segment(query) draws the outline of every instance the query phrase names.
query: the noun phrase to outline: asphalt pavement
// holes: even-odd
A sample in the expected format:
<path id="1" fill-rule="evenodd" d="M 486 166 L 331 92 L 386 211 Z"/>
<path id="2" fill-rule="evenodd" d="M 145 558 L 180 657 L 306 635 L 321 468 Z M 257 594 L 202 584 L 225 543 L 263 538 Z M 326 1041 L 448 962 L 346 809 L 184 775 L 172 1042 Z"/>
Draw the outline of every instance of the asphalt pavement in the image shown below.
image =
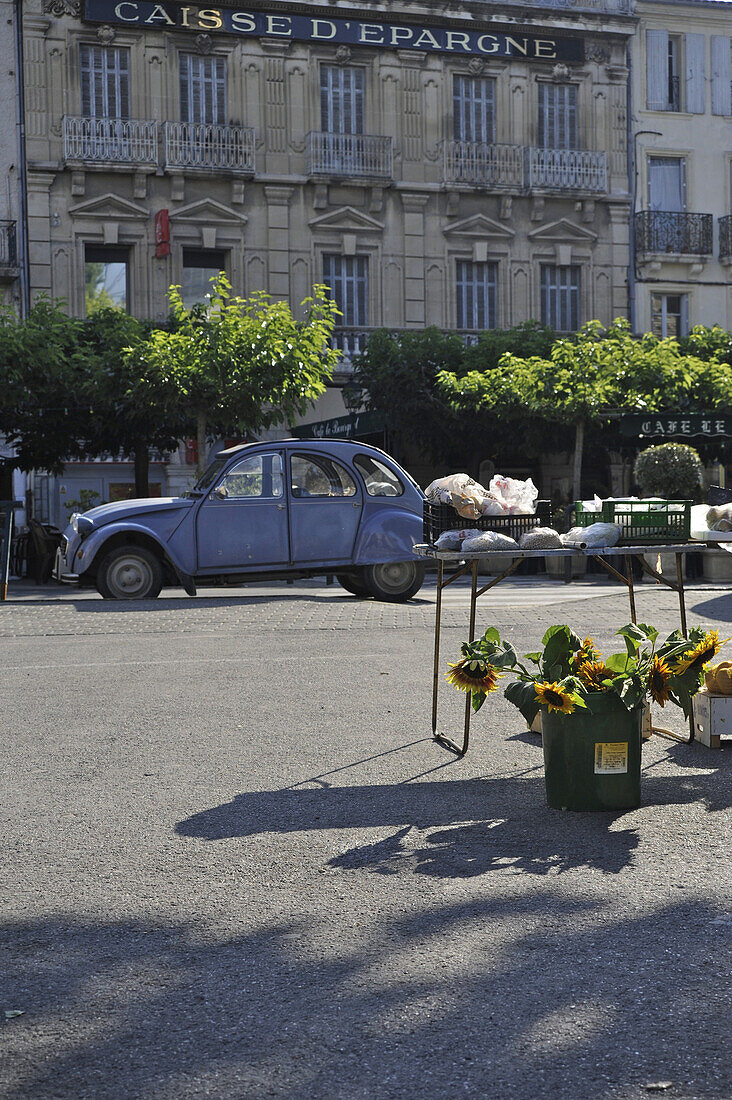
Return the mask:
<path id="1" fill-rule="evenodd" d="M 315 581 L 202 592 L 195 600 L 169 589 L 156 601 L 117 605 L 88 593 L 14 583 L 0 611 L 0 673 L 4 721 L 0 783 L 4 823 L 0 875 L 0 1097 L 106 1100 L 185 1100 L 189 1097 L 383 1100 L 473 1097 L 494 1100 L 632 1100 L 657 1093 L 685 1100 L 732 1098 L 730 945 L 732 941 L 732 754 L 655 736 L 643 747 L 643 806 L 625 814 L 567 814 L 546 807 L 540 742 L 499 693 L 476 716 L 469 755 L 458 760 L 430 739 L 434 582 L 406 605 L 377 604 Z M 478 626 L 495 625 L 523 651 L 536 648 L 547 625 L 566 621 L 610 652 L 614 631 L 629 620 L 626 594 L 611 583 L 591 580 L 569 586 L 528 577 L 508 581 L 482 599 Z M 686 593 L 690 619 L 732 634 L 732 590 L 698 584 Z M 458 584 L 446 594 L 442 665 L 456 656 L 467 626 L 467 591 Z M 668 631 L 679 625 L 676 594 L 645 584 L 638 593 L 638 617 Z M 463 700 L 445 684 L 440 697 L 440 729 L 460 733 Z M 682 736 L 685 720 L 667 707 L 656 719 Z"/>

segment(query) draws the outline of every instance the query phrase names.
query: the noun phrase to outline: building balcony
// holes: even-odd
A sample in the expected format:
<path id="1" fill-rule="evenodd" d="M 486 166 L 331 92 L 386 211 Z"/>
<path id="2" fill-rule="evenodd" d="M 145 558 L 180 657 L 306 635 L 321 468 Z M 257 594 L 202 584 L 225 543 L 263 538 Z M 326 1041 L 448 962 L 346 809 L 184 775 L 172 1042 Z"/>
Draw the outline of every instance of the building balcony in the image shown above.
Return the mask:
<path id="1" fill-rule="evenodd" d="M 732 214 L 719 218 L 719 257 L 721 260 L 732 261 Z"/>
<path id="2" fill-rule="evenodd" d="M 521 190 L 524 185 L 524 149 L 520 146 L 461 141 L 444 141 L 443 146 L 443 183 L 448 184 L 464 184 L 496 190 L 500 189 Z"/>
<path id="3" fill-rule="evenodd" d="M 143 120 L 63 116 L 64 161 L 88 164 L 127 164 L 156 166 L 158 157 L 157 122 Z"/>
<path id="4" fill-rule="evenodd" d="M 19 271 L 17 251 L 16 221 L 0 221 L 0 282 L 11 282 L 19 277 Z"/>
<path id="5" fill-rule="evenodd" d="M 605 152 L 595 152 L 584 150 L 571 150 L 533 147 L 528 149 L 527 162 L 527 186 L 532 190 L 573 191 L 604 193 L 607 189 L 607 158 Z"/>
<path id="6" fill-rule="evenodd" d="M 713 216 L 708 214 L 661 211 L 642 211 L 635 214 L 635 231 L 636 253 L 656 256 L 667 255 L 696 256 L 712 255 L 713 246 Z"/>
<path id="7" fill-rule="evenodd" d="M 164 124 L 165 168 L 170 169 L 222 170 L 249 175 L 254 175 L 255 149 L 255 130 L 237 125 L 219 125 L 183 122 L 169 122 Z"/>
<path id="8" fill-rule="evenodd" d="M 392 137 L 358 134 L 344 134 L 312 131 L 307 136 L 306 149 L 307 173 L 311 176 L 337 177 L 376 180 L 391 180 L 393 170 Z"/>
<path id="9" fill-rule="evenodd" d="M 342 326 L 335 329 L 331 338 L 331 346 L 341 352 L 342 358 L 336 369 L 336 373 L 350 372 L 352 368 L 352 360 L 364 351 L 369 338 L 376 329 L 372 328 L 367 329 Z"/>

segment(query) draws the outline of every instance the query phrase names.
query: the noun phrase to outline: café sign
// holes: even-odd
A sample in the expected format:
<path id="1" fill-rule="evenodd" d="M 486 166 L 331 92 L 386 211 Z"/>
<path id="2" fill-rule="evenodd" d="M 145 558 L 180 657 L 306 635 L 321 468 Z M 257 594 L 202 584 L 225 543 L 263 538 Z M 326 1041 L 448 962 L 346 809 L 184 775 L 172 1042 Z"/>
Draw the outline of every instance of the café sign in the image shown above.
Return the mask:
<path id="1" fill-rule="evenodd" d="M 712 412 L 704 414 L 689 414 L 683 413 L 652 415 L 641 414 L 624 416 L 620 423 L 621 435 L 635 437 L 657 436 L 675 438 L 698 436 L 714 439 L 732 436 L 732 416 Z"/>
<path id="2" fill-rule="evenodd" d="M 432 53 L 512 58 L 539 61 L 581 62 L 584 58 L 582 40 L 543 35 L 490 33 L 484 31 L 355 19 L 313 17 L 305 15 L 242 10 L 232 7 L 207 7 L 150 0 L 84 0 L 84 17 L 85 21 L 155 29 L 172 29 L 195 32 L 218 32 L 244 37 L 340 44 L 391 49 L 411 49 Z"/>

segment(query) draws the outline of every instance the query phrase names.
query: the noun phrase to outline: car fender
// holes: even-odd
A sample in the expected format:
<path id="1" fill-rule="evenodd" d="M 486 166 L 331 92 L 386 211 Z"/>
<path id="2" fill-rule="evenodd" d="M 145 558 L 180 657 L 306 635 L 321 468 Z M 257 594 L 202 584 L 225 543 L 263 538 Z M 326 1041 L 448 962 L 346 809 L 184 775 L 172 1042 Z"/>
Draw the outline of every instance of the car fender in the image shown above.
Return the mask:
<path id="1" fill-rule="evenodd" d="M 417 559 L 418 555 L 413 552 L 414 545 L 423 541 L 423 517 L 403 508 L 390 507 L 380 509 L 364 519 L 360 528 L 354 553 L 354 564 L 359 566 Z"/>
<path id="2" fill-rule="evenodd" d="M 170 550 L 157 534 L 144 525 L 131 522 L 110 523 L 91 533 L 77 548 L 73 563 L 68 563 L 74 573 L 82 577 L 101 556 L 109 540 L 115 536 L 133 534 L 142 536 L 146 541 L 154 543 L 159 548 L 162 558 L 172 566 L 185 588 L 185 580 L 191 573 L 190 568 L 186 568 L 186 563 L 173 556 Z"/>

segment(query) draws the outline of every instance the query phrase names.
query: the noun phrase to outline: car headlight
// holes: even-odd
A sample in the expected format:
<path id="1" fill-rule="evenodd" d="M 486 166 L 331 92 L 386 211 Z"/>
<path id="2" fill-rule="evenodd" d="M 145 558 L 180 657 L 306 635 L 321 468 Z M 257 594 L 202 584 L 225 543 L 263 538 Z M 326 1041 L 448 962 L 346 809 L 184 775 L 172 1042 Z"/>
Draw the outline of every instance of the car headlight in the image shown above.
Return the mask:
<path id="1" fill-rule="evenodd" d="M 93 521 L 85 515 L 78 513 L 73 513 L 70 518 L 70 524 L 74 532 L 83 538 L 89 535 L 93 529 Z"/>

